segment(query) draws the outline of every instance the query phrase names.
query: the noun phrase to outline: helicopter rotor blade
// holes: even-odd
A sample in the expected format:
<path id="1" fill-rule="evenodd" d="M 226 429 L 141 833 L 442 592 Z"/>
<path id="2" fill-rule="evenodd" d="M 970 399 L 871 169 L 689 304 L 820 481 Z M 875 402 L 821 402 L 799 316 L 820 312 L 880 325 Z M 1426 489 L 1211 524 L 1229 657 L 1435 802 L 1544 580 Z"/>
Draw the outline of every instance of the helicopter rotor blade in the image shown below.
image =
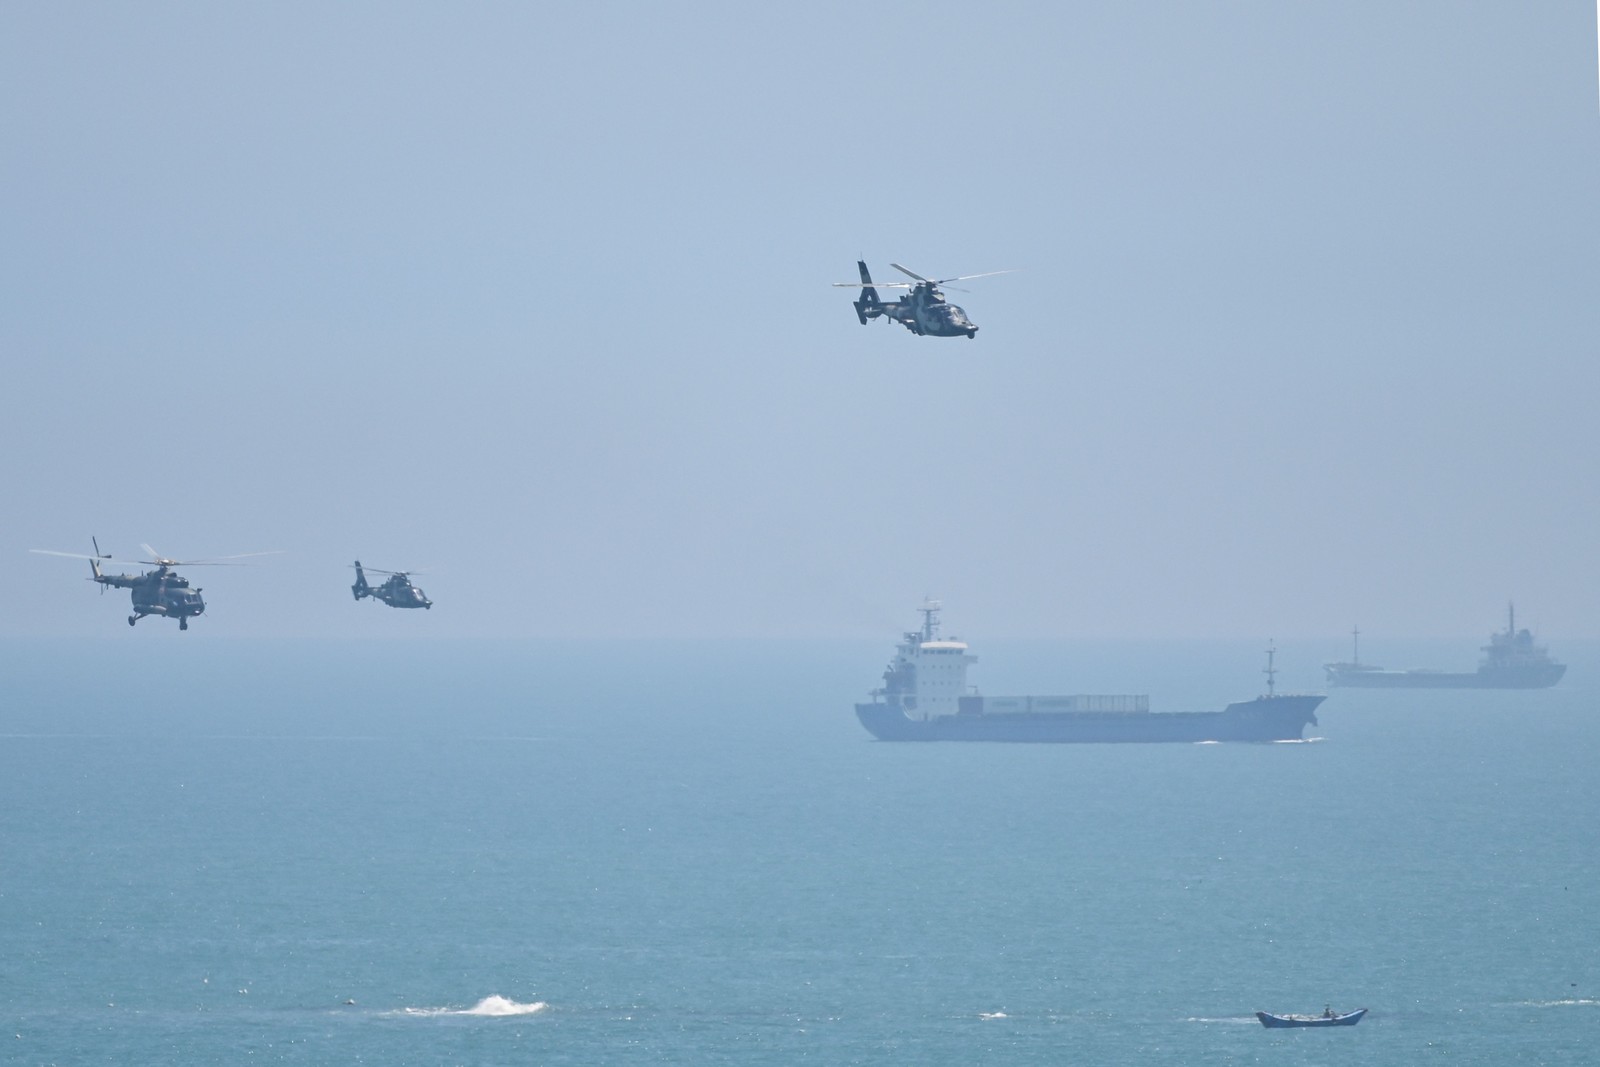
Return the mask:
<path id="1" fill-rule="evenodd" d="M 937 285 L 942 285 L 946 283 L 992 276 L 1017 272 L 1017 269 L 1011 269 L 938 279 L 927 279 L 897 263 L 890 263 L 894 268 L 921 282 Z"/>
<path id="2" fill-rule="evenodd" d="M 913 278 L 920 282 L 930 282 L 931 280 L 923 277 L 897 263 L 891 263 L 892 267 Z"/>
<path id="3" fill-rule="evenodd" d="M 892 288 L 909 289 L 914 287 L 909 283 L 889 282 L 872 282 L 868 283 L 856 282 L 848 282 L 844 283 L 830 283 L 835 287 L 878 288 Z"/>
<path id="4" fill-rule="evenodd" d="M 145 565 L 151 561 L 118 559 L 108 555 L 92 555 L 51 550 L 29 549 L 30 552 L 70 558 L 96 560 L 104 562 L 128 565 Z"/>
<path id="5" fill-rule="evenodd" d="M 107 554 L 94 555 L 38 549 L 29 549 L 33 553 L 80 559 L 86 559 L 122 565 L 179 567 L 217 565 L 246 566 L 250 564 L 232 561 L 253 557 L 277 554 L 282 554 L 282 549 L 268 552 L 247 553 L 216 558 L 184 561 L 168 559 L 151 550 L 151 559 L 120 559 Z M 151 546 L 141 545 L 147 549 Z"/>
<path id="6" fill-rule="evenodd" d="M 29 549 L 31 553 L 52 555 L 70 558 L 91 559 L 104 559 L 104 556 L 64 552 L 53 550 Z"/>
<path id="7" fill-rule="evenodd" d="M 1005 270 L 975 274 L 937 280 L 934 284 L 943 284 L 947 282 L 951 282 L 986 277 L 1018 272 L 1019 269 L 1009 269 Z"/>
<path id="8" fill-rule="evenodd" d="M 186 561 L 172 561 L 177 565 L 187 566 L 200 565 L 247 565 L 231 563 L 231 561 L 242 559 L 280 554 L 284 554 L 284 550 L 271 550 L 269 551 L 235 554 L 226 556 Z"/>
<path id="9" fill-rule="evenodd" d="M 179 560 L 162 557 L 155 553 L 151 553 L 152 558 L 144 560 L 114 560 L 111 562 L 132 563 L 160 566 L 169 568 L 199 566 L 248 566 L 249 564 L 235 561 L 253 557 L 278 554 L 282 554 L 282 550 L 273 550 L 266 552 L 245 553 L 220 557 L 186 560 Z M 105 560 L 110 557 L 100 557 Z"/>

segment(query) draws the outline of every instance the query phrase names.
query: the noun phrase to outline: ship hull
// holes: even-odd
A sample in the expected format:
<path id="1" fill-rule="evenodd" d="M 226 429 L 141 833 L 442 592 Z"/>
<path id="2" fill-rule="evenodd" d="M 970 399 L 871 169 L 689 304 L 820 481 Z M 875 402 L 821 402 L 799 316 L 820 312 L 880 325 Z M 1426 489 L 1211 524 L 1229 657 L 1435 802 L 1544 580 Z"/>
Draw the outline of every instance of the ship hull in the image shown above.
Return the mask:
<path id="1" fill-rule="evenodd" d="M 1329 669 L 1327 673 L 1329 686 L 1369 688 L 1452 688 L 1491 689 L 1535 689 L 1553 687 L 1564 675 L 1566 667 L 1562 664 L 1548 664 L 1516 669 L 1486 670 L 1470 673 L 1456 673 L 1425 671 L 1341 670 Z"/>
<path id="2" fill-rule="evenodd" d="M 1359 1023 L 1369 1009 L 1364 1008 L 1340 1015 L 1325 1014 L 1320 1016 L 1282 1015 L 1257 1011 L 1256 1016 L 1264 1027 L 1271 1028 L 1347 1026 Z"/>
<path id="3" fill-rule="evenodd" d="M 898 703 L 884 702 L 855 705 L 859 721 L 876 739 L 887 741 L 978 741 L 1055 743 L 1122 743 L 1239 741 L 1262 742 L 1302 740 L 1305 726 L 1318 724 L 1314 713 L 1324 696 L 1271 696 L 1229 705 L 1220 712 L 1110 713 L 1092 712 L 955 714 L 913 720 Z"/>

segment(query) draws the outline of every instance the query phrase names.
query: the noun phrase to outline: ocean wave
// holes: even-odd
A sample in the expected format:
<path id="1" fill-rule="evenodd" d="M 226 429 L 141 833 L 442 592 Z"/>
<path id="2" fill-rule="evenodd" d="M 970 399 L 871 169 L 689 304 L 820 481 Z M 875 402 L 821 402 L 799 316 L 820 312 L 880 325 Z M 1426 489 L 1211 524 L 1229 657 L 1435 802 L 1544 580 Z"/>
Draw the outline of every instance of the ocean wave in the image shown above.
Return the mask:
<path id="1" fill-rule="evenodd" d="M 397 1014 L 416 1017 L 459 1016 L 494 1017 L 505 1017 L 529 1015 L 545 1011 L 548 1006 L 546 1002 L 540 1001 L 521 1003 L 499 995 L 490 995 L 468 1008 L 441 1007 L 437 1008 L 406 1008 Z"/>
<path id="2" fill-rule="evenodd" d="M 1001 1011 L 990 1013 L 979 1013 L 979 1018 L 986 1020 L 1003 1019 L 1008 1018 L 1007 1013 Z"/>
<path id="3" fill-rule="evenodd" d="M 1600 1006 L 1600 999 L 1588 998 L 1570 998 L 1566 999 L 1543 1001 L 1529 1001 L 1523 1002 L 1523 1006 L 1538 1007 L 1590 1006 Z"/>

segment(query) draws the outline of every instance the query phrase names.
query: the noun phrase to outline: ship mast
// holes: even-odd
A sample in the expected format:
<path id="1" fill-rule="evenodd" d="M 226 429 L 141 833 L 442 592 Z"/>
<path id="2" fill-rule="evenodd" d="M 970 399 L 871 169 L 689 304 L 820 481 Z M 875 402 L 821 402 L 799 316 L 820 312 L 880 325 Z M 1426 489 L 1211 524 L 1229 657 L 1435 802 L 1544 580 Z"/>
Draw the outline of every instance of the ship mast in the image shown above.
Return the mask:
<path id="1" fill-rule="evenodd" d="M 1358 626 L 1352 629 L 1353 649 L 1352 665 L 1359 666 L 1359 630 Z"/>
<path id="2" fill-rule="evenodd" d="M 1266 651 L 1267 659 L 1267 665 L 1263 672 L 1267 677 L 1267 697 L 1273 697 L 1275 688 L 1275 676 L 1277 672 L 1274 665 L 1275 653 L 1275 641 L 1269 638 L 1269 647 Z"/>
<path id="3" fill-rule="evenodd" d="M 924 615 L 924 622 L 922 632 L 922 639 L 924 643 L 932 641 L 938 628 L 938 620 L 937 616 L 942 606 L 940 601 L 925 598 L 923 605 L 917 610 Z"/>

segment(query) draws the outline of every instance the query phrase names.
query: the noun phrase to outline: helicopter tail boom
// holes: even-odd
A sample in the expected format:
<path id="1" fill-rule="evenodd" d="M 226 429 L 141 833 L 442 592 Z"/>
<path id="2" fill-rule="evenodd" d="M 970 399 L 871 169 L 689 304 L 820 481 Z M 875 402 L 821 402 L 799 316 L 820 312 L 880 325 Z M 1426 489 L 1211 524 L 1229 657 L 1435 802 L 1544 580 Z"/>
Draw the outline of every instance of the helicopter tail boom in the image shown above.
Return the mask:
<path id="1" fill-rule="evenodd" d="M 882 303 L 873 285 L 868 268 L 864 260 L 858 260 L 858 267 L 863 287 L 860 299 L 853 302 L 860 324 L 865 325 L 870 318 L 875 318 L 882 314 Z"/>
<path id="2" fill-rule="evenodd" d="M 366 579 L 359 560 L 352 564 L 357 573 L 356 583 L 351 587 L 354 598 L 358 601 L 373 594 Z"/>

